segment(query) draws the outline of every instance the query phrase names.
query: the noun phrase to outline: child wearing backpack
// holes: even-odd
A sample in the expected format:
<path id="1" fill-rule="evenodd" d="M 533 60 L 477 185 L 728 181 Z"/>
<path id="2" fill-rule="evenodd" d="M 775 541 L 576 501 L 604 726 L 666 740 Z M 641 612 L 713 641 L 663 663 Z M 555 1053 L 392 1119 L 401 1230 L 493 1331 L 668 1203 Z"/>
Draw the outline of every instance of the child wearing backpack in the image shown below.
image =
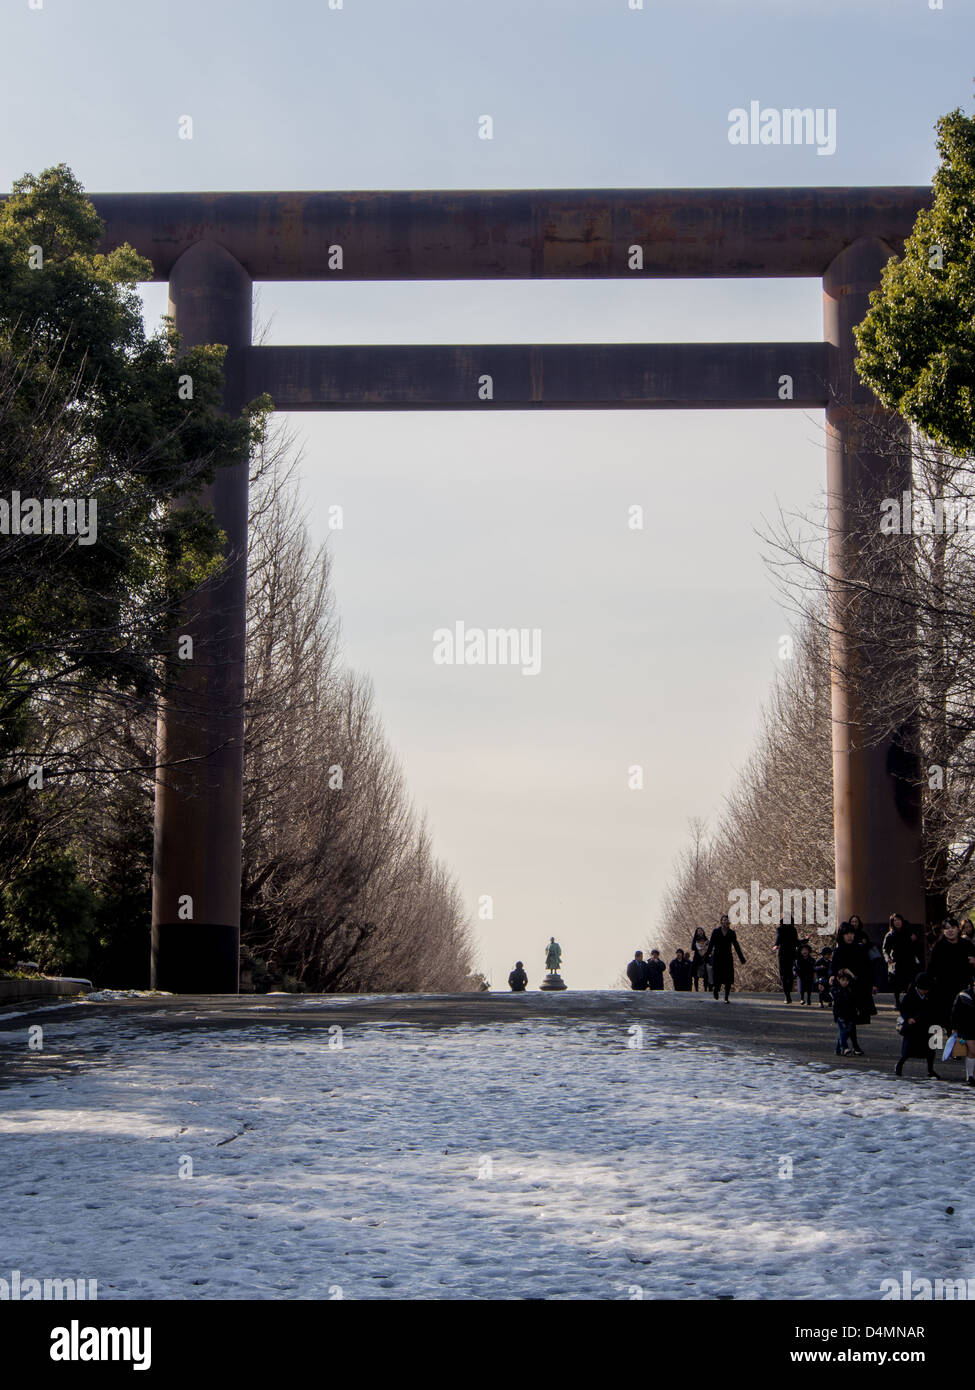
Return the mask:
<path id="1" fill-rule="evenodd" d="M 832 972 L 832 948 L 826 946 L 816 961 L 815 968 L 820 1007 L 822 1009 L 832 1004 L 832 996 L 829 982 Z"/>
<path id="2" fill-rule="evenodd" d="M 838 1034 L 835 1051 L 837 1055 L 850 1056 L 855 1054 L 851 1043 L 852 1031 L 856 1024 L 858 1012 L 858 1000 L 855 991 L 856 979 L 848 969 L 841 969 L 836 975 L 832 993 L 833 1015 L 837 1024 Z"/>

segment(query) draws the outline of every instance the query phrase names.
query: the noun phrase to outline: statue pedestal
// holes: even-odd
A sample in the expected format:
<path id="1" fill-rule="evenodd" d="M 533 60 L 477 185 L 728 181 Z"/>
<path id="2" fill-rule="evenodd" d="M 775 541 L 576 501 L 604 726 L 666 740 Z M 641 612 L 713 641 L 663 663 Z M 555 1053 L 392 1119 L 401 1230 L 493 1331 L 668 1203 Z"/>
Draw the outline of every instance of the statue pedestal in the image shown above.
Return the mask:
<path id="1" fill-rule="evenodd" d="M 544 991 L 559 991 L 568 989 L 558 972 L 549 972 L 546 976 L 539 988 Z"/>

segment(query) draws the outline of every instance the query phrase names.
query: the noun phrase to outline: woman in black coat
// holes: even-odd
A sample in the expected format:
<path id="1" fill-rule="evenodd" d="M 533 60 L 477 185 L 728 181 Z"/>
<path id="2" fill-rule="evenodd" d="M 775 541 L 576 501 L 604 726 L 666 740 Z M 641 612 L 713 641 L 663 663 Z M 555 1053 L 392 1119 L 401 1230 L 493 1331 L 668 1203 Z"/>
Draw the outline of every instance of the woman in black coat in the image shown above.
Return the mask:
<path id="1" fill-rule="evenodd" d="M 736 952 L 742 965 L 746 963 L 735 932 L 731 927 L 729 916 L 725 914 L 721 916 L 719 925 L 711 935 L 708 951 L 708 958 L 712 969 L 713 987 L 713 995 L 716 1001 L 723 986 L 725 1002 L 729 1002 L 730 988 L 734 981 L 734 961 L 732 952 Z"/>
<path id="2" fill-rule="evenodd" d="M 849 1039 L 851 1047 L 856 1055 L 864 1055 L 859 1046 L 857 1035 L 857 1025 L 868 1024 L 875 1009 L 872 997 L 877 988 L 872 982 L 872 969 L 868 947 L 861 941 L 856 941 L 856 928 L 848 921 L 841 924 L 831 962 L 832 973 L 831 983 L 840 969 L 847 969 L 854 978 L 854 992 L 857 1004 L 857 1014 Z"/>
<path id="3" fill-rule="evenodd" d="M 948 918 L 945 923 L 942 934 L 932 948 L 929 957 L 928 970 L 933 982 L 933 991 L 938 1012 L 938 1019 L 943 1025 L 948 1022 L 951 1009 L 956 996 L 967 987 L 973 977 L 969 958 L 975 953 L 975 947 L 968 939 L 961 937 L 957 920 Z"/>
<path id="4" fill-rule="evenodd" d="M 950 1018 L 950 1026 L 953 1032 L 958 1034 L 959 1040 L 966 1041 L 966 1081 L 969 1086 L 975 1087 L 975 986 L 969 985 L 967 989 L 960 992 L 954 1002 Z"/>
<path id="5" fill-rule="evenodd" d="M 791 1005 L 796 960 L 799 952 L 799 937 L 797 929 L 791 920 L 787 923 L 781 918 L 776 934 L 774 945 L 777 953 L 780 983 L 784 993 L 786 1003 Z"/>
<path id="6" fill-rule="evenodd" d="M 902 995 L 911 985 L 922 966 L 920 941 L 916 930 L 910 926 L 900 914 L 894 913 L 889 920 L 889 930 L 884 939 L 882 950 L 889 967 L 890 978 L 895 998 L 895 1006 L 899 1008 Z"/>

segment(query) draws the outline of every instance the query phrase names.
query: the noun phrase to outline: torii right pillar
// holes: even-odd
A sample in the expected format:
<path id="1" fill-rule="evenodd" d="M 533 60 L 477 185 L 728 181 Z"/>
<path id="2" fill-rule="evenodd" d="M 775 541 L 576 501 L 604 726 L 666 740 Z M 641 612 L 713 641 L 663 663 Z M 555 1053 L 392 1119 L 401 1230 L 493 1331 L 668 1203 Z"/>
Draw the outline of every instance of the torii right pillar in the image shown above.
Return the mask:
<path id="1" fill-rule="evenodd" d="M 836 908 L 838 922 L 858 913 L 874 940 L 885 930 L 890 913 L 898 912 L 915 925 L 925 921 L 925 902 L 917 716 L 908 717 L 894 733 L 875 743 L 869 729 L 867 674 L 877 653 L 869 648 L 892 629 L 890 608 L 866 590 L 846 586 L 882 579 L 883 552 L 878 546 L 882 499 L 911 491 L 910 433 L 897 416 L 886 410 L 856 376 L 853 330 L 867 314 L 869 292 L 876 288 L 892 249 L 879 239 L 861 238 L 833 259 L 824 276 L 825 339 L 829 347 L 829 402 L 826 413 L 831 633 L 833 772 Z M 888 664 L 903 660 L 906 666 L 900 677 L 913 689 L 918 673 L 909 667 L 911 642 L 903 642 L 899 650 L 889 640 L 882 651 Z M 887 536 L 890 545 L 911 543 Z"/>

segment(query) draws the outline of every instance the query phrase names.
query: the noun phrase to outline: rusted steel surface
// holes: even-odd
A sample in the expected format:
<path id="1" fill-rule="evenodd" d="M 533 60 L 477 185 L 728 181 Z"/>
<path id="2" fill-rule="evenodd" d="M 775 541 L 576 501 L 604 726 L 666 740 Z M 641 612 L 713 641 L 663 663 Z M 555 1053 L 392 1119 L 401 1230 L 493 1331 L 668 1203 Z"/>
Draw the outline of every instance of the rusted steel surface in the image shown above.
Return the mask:
<path id="1" fill-rule="evenodd" d="M 252 347 L 245 355 L 244 375 L 250 397 L 266 390 L 279 410 L 443 410 L 634 408 L 823 408 L 827 402 L 827 346 L 821 342 L 783 344 L 617 344 L 438 346 L 314 346 Z M 491 377 L 492 399 L 484 399 L 485 377 Z"/>
<path id="2" fill-rule="evenodd" d="M 346 192 L 159 193 L 90 195 L 106 225 L 104 250 L 128 241 L 153 262 L 155 279 L 166 279 L 175 261 L 196 240 L 213 240 L 226 248 L 256 280 L 564 278 L 819 276 L 846 245 L 863 236 L 876 237 L 898 252 L 920 208 L 930 205 L 931 191 L 928 187 Z M 634 245 L 642 249 L 643 270 L 629 266 Z M 330 268 L 335 246 L 342 248 L 342 269 Z"/>
<path id="3" fill-rule="evenodd" d="M 896 592 L 895 574 L 882 573 L 883 556 L 870 542 L 878 532 L 882 499 L 910 490 L 912 481 L 909 433 L 906 424 L 882 409 L 870 391 L 856 379 L 853 329 L 866 315 L 869 292 L 877 282 L 886 257 L 885 246 L 865 238 L 845 251 L 829 268 L 824 279 L 824 326 L 835 398 L 826 407 L 826 434 L 830 575 L 835 583 L 830 623 L 836 908 L 840 921 L 856 912 L 878 940 L 892 911 L 915 923 L 926 920 L 916 716 L 910 716 L 897 733 L 869 746 L 865 703 L 870 679 L 877 680 L 871 663 L 881 653 L 887 680 L 892 681 L 899 662 L 898 684 L 908 692 L 918 679 L 909 632 L 900 625 L 893 643 L 876 634 L 890 634 L 892 613 L 884 589 Z M 855 586 L 862 582 L 855 604 L 845 583 Z M 898 545 L 898 537 L 888 537 L 886 544 Z"/>
<path id="4" fill-rule="evenodd" d="M 193 652 L 169 662 L 166 698 L 158 718 L 152 917 L 152 983 L 156 988 L 184 993 L 236 993 L 240 904 L 248 503 L 248 461 L 222 466 L 200 500 L 213 507 L 216 522 L 227 537 L 225 570 L 182 603 L 175 631 L 182 637 L 193 637 Z M 176 265 L 170 284 L 170 308 L 186 345 L 216 342 L 229 345 L 223 407 L 233 414 L 246 402 L 235 360 L 250 349 L 253 286 L 242 267 L 217 246 L 198 243 Z"/>

